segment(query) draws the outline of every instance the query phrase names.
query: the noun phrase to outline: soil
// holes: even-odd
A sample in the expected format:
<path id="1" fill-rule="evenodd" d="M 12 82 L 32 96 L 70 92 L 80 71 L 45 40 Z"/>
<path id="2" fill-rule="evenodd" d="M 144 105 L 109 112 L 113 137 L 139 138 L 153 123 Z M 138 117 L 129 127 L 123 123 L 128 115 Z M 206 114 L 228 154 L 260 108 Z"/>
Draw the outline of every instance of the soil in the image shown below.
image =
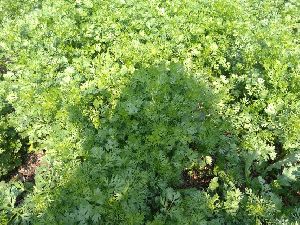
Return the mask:
<path id="1" fill-rule="evenodd" d="M 13 177 L 13 179 L 16 179 L 21 181 L 22 182 L 34 182 L 35 172 L 36 174 L 36 168 L 41 164 L 41 160 L 45 153 L 46 152 L 40 152 L 38 153 L 29 153 L 24 161 L 24 163 L 18 168 L 17 172 Z"/>
<path id="2" fill-rule="evenodd" d="M 8 62 L 10 62 L 10 60 L 6 58 L 1 58 L 0 61 L 0 75 L 7 73 L 7 69 L 6 64 Z M 0 77 L 1 79 L 1 75 Z"/>
<path id="3" fill-rule="evenodd" d="M 5 176 L 1 177 L 0 181 L 2 180 L 6 182 L 12 181 L 13 180 L 17 180 L 23 182 L 33 182 L 34 184 L 34 179 L 36 171 L 36 168 L 41 164 L 41 160 L 45 153 L 43 150 L 42 152 L 34 153 L 26 153 L 22 154 L 22 164 L 18 167 L 13 170 Z"/>
<path id="4" fill-rule="evenodd" d="M 14 181 L 20 181 L 20 182 L 29 184 L 29 186 L 33 186 L 35 183 L 34 177 L 35 177 L 37 167 L 41 165 L 41 161 L 43 156 L 45 155 L 45 151 L 41 151 L 43 152 L 33 153 L 26 153 L 22 154 L 22 164 L 18 167 L 1 179 L 5 181 L 5 182 Z M 19 194 L 16 199 L 15 206 L 16 207 L 22 203 L 24 199 L 28 192 L 28 190 L 26 190 Z"/>
<path id="5" fill-rule="evenodd" d="M 184 182 L 183 183 L 181 187 L 182 188 L 192 188 L 203 189 L 207 189 L 210 183 L 210 182 L 213 178 L 214 177 L 212 172 L 213 166 L 214 165 L 206 165 L 203 169 L 199 170 L 200 169 L 186 169 L 182 171 L 182 178 Z"/>

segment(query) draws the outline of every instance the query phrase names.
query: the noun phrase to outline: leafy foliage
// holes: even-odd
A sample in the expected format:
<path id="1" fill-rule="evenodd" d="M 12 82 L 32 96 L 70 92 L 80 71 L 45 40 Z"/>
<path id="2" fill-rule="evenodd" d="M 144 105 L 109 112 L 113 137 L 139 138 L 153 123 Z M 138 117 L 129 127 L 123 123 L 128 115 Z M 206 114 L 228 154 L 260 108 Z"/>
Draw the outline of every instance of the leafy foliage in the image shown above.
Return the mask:
<path id="1" fill-rule="evenodd" d="M 19 0 L 4 0 L 0 7 L 1 32 L 0 37 L 0 157 L 0 176 L 20 164 L 20 152 L 23 146 L 30 146 L 30 151 L 46 151 L 45 155 L 36 172 L 34 186 L 17 181 L 1 182 L 0 207 L 0 221 L 4 224 L 236 224 L 297 224 L 300 218 L 299 208 L 300 198 L 300 131 L 299 2 L 294 0 L 264 1 L 254 0 L 176 1 L 99 1 L 87 0 L 69 1 L 37 0 L 26 2 Z"/>
<path id="2" fill-rule="evenodd" d="M 21 157 L 24 152 L 24 148 L 22 146 L 22 142 L 23 142 L 21 138 L 14 128 L 10 124 L 10 116 L 12 112 L 13 108 L 7 102 L 4 97 L 4 93 L 5 89 L 2 89 L 0 95 L 0 155 L 1 159 L 0 164 L 0 178 L 8 175 L 8 173 L 15 169 L 21 162 Z M 3 72 L 5 69 L 3 66 Z"/>

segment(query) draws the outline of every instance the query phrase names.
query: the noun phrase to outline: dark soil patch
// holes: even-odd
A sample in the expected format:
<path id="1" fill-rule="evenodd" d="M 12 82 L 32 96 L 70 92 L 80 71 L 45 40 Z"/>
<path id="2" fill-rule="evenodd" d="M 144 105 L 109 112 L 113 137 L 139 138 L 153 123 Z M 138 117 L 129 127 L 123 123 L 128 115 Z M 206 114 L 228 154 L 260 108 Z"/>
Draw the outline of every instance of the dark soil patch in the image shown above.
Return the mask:
<path id="1" fill-rule="evenodd" d="M 35 153 L 31 153 L 27 154 L 25 158 L 23 159 L 23 163 L 17 169 L 11 178 L 11 180 L 17 180 L 22 182 L 26 184 L 32 184 L 30 185 L 32 188 L 35 182 L 34 178 L 35 176 L 37 167 L 41 164 L 41 160 L 45 153 L 43 150 L 43 152 Z M 21 193 L 21 194 L 17 196 L 15 204 L 15 207 L 19 206 L 22 203 L 28 192 L 28 188 L 24 188 L 27 189 Z"/>
<path id="2" fill-rule="evenodd" d="M 38 153 L 29 153 L 24 161 L 24 163 L 18 168 L 17 172 L 12 178 L 12 179 L 16 179 L 21 181 L 22 182 L 34 182 L 35 172 L 36 174 L 36 168 L 40 165 L 42 157 L 44 156 L 45 152 L 40 152 Z"/>
<path id="3" fill-rule="evenodd" d="M 45 151 L 41 151 L 43 152 L 33 153 L 25 153 L 25 151 L 22 155 L 22 164 L 18 167 L 5 176 L 0 179 L 6 181 L 4 182 L 15 181 L 19 181 L 23 183 L 25 187 L 25 191 L 24 191 L 18 195 L 16 199 L 15 206 L 16 207 L 22 203 L 25 197 L 30 190 L 31 190 L 35 183 L 34 177 L 35 177 L 37 166 L 38 168 L 41 164 L 42 157 L 45 155 Z"/>
<path id="4" fill-rule="evenodd" d="M 214 165 L 207 165 L 202 169 L 186 169 L 182 171 L 182 175 L 183 183 L 181 186 L 181 188 L 188 188 L 207 189 L 208 187 L 210 182 L 214 177 L 213 172 L 212 174 L 213 166 Z"/>
<path id="5" fill-rule="evenodd" d="M 1 75 L 7 73 L 8 69 L 7 71 L 7 67 L 6 64 L 10 62 L 11 61 L 7 58 L 1 58 L 0 61 L 0 75 Z M 0 80 L 1 80 L 1 76 L 0 76 Z"/>
<path id="6" fill-rule="evenodd" d="M 282 142 L 280 141 L 278 137 L 276 137 L 274 141 L 267 144 L 272 145 L 275 147 L 276 156 L 274 160 L 270 159 L 268 161 L 269 164 L 273 164 L 281 160 L 285 157 L 285 154 Z"/>

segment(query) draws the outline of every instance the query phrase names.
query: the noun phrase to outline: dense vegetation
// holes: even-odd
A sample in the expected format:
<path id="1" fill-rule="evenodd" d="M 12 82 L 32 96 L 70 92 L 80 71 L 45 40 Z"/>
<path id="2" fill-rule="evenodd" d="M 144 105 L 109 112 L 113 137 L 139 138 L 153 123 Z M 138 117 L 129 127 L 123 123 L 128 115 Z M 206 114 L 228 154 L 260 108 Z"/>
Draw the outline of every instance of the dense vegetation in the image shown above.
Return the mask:
<path id="1" fill-rule="evenodd" d="M 0 5 L 0 176 L 0 224 L 198 224 L 299 224 L 300 217 L 300 2 L 296 0 L 198 0 L 151 1 L 137 0 L 98 1 L 94 0 L 1 0 Z M 33 181 L 13 176 L 28 154 L 37 154 L 44 152 Z"/>

